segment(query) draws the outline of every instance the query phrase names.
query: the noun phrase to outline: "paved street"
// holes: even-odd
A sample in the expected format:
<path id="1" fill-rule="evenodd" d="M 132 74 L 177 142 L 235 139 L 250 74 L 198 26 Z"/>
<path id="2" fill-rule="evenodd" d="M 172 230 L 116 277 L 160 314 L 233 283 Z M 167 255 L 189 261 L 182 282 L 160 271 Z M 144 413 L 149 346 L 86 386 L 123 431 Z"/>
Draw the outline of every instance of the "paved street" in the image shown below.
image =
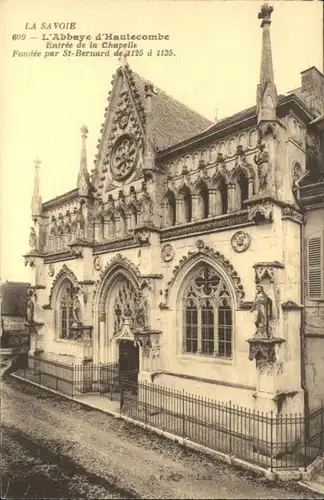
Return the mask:
<path id="1" fill-rule="evenodd" d="M 2 498 L 63 498 L 67 497 L 90 498 L 206 498 L 212 499 L 233 498 L 321 498 L 315 494 L 309 493 L 292 483 L 273 484 L 265 480 L 181 448 L 162 438 L 147 433 L 143 430 L 94 410 L 88 410 L 80 405 L 26 384 L 6 375 L 2 384 L 2 406 L 1 413 L 3 464 Z"/>

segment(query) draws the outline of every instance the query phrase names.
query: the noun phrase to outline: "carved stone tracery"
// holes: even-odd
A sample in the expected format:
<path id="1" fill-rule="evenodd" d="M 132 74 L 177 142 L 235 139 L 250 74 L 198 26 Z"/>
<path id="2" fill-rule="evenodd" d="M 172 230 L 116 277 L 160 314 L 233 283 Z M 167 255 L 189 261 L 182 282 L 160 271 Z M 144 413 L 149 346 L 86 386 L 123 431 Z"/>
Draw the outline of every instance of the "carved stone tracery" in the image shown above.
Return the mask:
<path id="1" fill-rule="evenodd" d="M 188 262 L 193 259 L 199 255 L 205 255 L 208 257 L 212 257 L 219 264 L 223 267 L 224 271 L 230 278 L 233 284 L 238 303 L 241 303 L 245 295 L 244 290 L 237 272 L 234 269 L 229 260 L 224 257 L 221 253 L 207 246 L 205 246 L 203 240 L 198 240 L 196 245 L 198 246 L 198 251 L 190 251 L 186 256 L 182 257 L 177 266 L 174 267 L 172 279 L 168 283 L 167 289 L 165 291 L 165 299 L 166 303 L 167 303 L 170 291 L 179 273 Z M 161 307 L 165 306 L 166 304 L 162 304 Z"/>
<path id="2" fill-rule="evenodd" d="M 77 288 L 80 287 L 80 286 L 76 277 L 72 270 L 68 268 L 66 264 L 65 263 L 57 274 L 54 279 L 50 290 L 49 299 L 49 304 L 52 305 L 52 301 L 53 293 L 56 287 L 57 283 L 61 281 L 64 278 L 68 278 L 71 282 L 73 287 Z"/>

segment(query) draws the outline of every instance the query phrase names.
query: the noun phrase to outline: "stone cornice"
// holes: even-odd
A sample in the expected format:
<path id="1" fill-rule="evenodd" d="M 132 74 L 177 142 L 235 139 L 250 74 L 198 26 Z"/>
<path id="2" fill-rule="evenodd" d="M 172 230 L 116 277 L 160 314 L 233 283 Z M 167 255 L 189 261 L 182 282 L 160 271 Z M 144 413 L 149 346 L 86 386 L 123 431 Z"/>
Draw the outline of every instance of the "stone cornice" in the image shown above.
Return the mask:
<path id="1" fill-rule="evenodd" d="M 78 198 L 79 192 L 78 188 L 76 188 L 68 192 L 58 196 L 42 204 L 42 211 L 46 211 L 50 209 L 55 208 L 63 204 L 68 203 Z"/>
<path id="2" fill-rule="evenodd" d="M 60 252 L 46 255 L 44 258 L 44 263 L 47 264 L 63 261 L 76 259 L 76 256 L 71 254 L 71 252 L 69 251 L 62 251 L 64 252 Z"/>
<path id="3" fill-rule="evenodd" d="M 278 268 L 283 269 L 285 266 L 281 262 L 277 261 L 273 261 L 269 262 L 261 262 L 255 263 L 252 267 L 254 268 L 259 267 L 263 267 Z"/>
<path id="4" fill-rule="evenodd" d="M 94 246 L 94 242 L 93 242 L 86 240 L 82 239 L 78 239 L 68 244 L 69 247 L 71 248 L 79 246 L 80 247 L 90 247 L 90 248 Z"/>
<path id="5" fill-rule="evenodd" d="M 139 247 L 141 245 L 136 241 L 134 240 L 134 236 L 132 235 L 125 238 L 108 241 L 101 243 L 95 243 L 93 250 L 93 255 L 97 255 L 99 254 L 113 252 L 117 250 L 121 250 L 126 249 Z"/>
<path id="6" fill-rule="evenodd" d="M 33 257 L 37 258 L 35 257 L 43 258 L 45 254 L 44 253 L 37 250 L 31 250 L 31 251 L 26 253 L 26 254 L 23 255 L 24 258 L 29 257 Z"/>
<path id="7" fill-rule="evenodd" d="M 248 215 L 246 210 L 243 211 L 229 214 L 223 216 L 219 216 L 215 218 L 200 220 L 185 224 L 164 228 L 161 232 L 160 238 L 162 242 L 174 239 L 182 238 L 190 236 L 198 236 L 207 233 L 233 229 L 239 227 L 254 226 L 254 223 L 248 220 Z"/>

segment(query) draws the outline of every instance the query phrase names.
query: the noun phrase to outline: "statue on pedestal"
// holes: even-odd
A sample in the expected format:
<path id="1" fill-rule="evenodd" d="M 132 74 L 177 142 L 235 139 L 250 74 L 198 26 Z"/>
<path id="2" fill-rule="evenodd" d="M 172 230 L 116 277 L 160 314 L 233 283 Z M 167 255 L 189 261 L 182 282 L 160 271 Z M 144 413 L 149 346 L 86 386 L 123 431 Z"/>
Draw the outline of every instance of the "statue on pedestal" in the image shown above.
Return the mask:
<path id="1" fill-rule="evenodd" d="M 256 293 L 253 305 L 250 312 L 256 311 L 257 315 L 255 323 L 257 330 L 254 336 L 259 336 L 268 338 L 272 337 L 271 327 L 272 315 L 272 301 L 268 295 L 265 292 L 262 286 L 258 285 L 256 288 Z"/>
<path id="2" fill-rule="evenodd" d="M 268 151 L 264 142 L 259 142 L 258 147 L 259 151 L 257 155 L 255 155 L 254 160 L 258 167 L 259 187 L 260 191 L 264 191 L 267 188 L 268 184 L 269 162 L 269 155 Z"/>

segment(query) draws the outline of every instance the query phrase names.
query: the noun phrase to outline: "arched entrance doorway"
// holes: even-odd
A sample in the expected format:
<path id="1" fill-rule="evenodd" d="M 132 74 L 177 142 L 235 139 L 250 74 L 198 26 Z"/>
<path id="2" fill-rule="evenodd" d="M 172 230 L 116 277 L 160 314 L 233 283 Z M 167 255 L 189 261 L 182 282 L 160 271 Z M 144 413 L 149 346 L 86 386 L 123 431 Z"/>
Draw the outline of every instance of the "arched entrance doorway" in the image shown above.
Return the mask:
<path id="1" fill-rule="evenodd" d="M 131 340 L 120 339 L 118 342 L 119 350 L 119 370 L 122 384 L 124 389 L 132 391 L 132 393 L 137 393 L 137 387 L 139 368 L 139 348 L 138 344 Z"/>

